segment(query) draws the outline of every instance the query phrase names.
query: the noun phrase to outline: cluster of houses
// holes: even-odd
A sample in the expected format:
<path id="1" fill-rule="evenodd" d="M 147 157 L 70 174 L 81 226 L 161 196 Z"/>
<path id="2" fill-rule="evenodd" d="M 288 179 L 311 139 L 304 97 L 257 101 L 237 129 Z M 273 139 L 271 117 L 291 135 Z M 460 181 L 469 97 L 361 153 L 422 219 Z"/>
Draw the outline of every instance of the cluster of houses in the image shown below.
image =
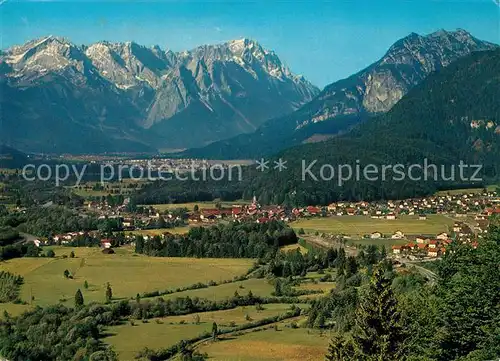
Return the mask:
<path id="1" fill-rule="evenodd" d="M 172 209 L 161 213 L 152 206 L 146 206 L 141 213 L 128 213 L 126 210 L 129 199 L 125 198 L 123 204 L 113 207 L 107 204 L 104 196 L 101 202 L 88 202 L 88 211 L 99 214 L 99 219 L 116 219 L 122 230 L 165 228 L 188 223 L 195 225 L 209 224 L 224 220 L 264 223 L 274 220 L 289 222 L 308 217 L 336 217 L 363 216 L 377 219 L 394 220 L 404 215 L 417 216 L 419 220 L 425 221 L 429 214 L 443 214 L 458 219 L 463 218 L 463 222 L 455 222 L 453 229 L 453 238 L 444 233 L 430 237 L 411 237 L 398 230 L 390 235 L 384 235 L 377 231 L 364 236 L 371 239 L 388 238 L 396 240 L 408 239 L 408 244 L 392 247 L 395 255 L 421 256 L 435 258 L 444 254 L 451 238 L 463 242 L 473 242 L 487 232 L 490 216 L 500 213 L 500 199 L 495 192 L 484 191 L 479 193 L 457 194 L 445 194 L 397 201 L 361 202 L 334 202 L 327 206 L 311 206 L 290 208 L 276 205 L 265 206 L 259 205 L 255 198 L 250 204 L 238 204 L 228 208 L 220 207 L 208 209 L 204 208 L 188 212 Z M 85 235 L 82 231 L 56 235 L 49 242 L 60 244 L 70 244 L 75 237 Z M 46 240 L 36 240 L 34 244 L 41 245 L 48 244 Z M 103 249 L 110 248 L 110 242 L 101 243 Z"/>
<path id="2" fill-rule="evenodd" d="M 250 205 L 235 205 L 231 208 L 209 209 L 203 209 L 198 212 L 193 212 L 190 214 L 188 219 L 189 223 L 198 223 L 203 222 L 207 223 L 216 221 L 223 218 L 230 219 L 237 221 L 254 221 L 258 223 L 266 223 L 272 220 L 277 220 L 287 222 L 292 220 L 289 213 L 286 209 L 280 206 L 260 206 L 255 199 Z"/>
<path id="3" fill-rule="evenodd" d="M 475 248 L 478 246 L 477 237 L 481 237 L 481 235 L 476 236 L 473 229 L 465 222 L 456 221 L 453 226 L 453 237 L 444 232 L 439 234 L 434 237 L 420 236 L 407 236 L 408 243 L 401 245 L 392 245 L 392 252 L 394 256 L 405 256 L 412 260 L 427 258 L 437 258 L 443 256 L 446 252 L 447 248 L 453 241 L 470 244 Z"/>
<path id="4" fill-rule="evenodd" d="M 498 211 L 500 204 L 500 199 L 495 192 L 484 191 L 477 193 L 459 194 L 455 195 L 451 194 L 435 195 L 422 198 L 418 198 L 396 201 L 391 200 L 378 202 L 336 202 L 326 206 L 326 213 L 338 216 L 345 216 L 362 215 L 369 216 L 373 218 L 387 219 L 391 220 L 395 219 L 400 215 L 420 215 L 424 220 L 427 214 L 448 214 L 457 217 L 465 217 L 471 213 L 481 213 L 485 209 L 492 211 Z M 320 213 L 325 211 L 324 209 L 320 209 Z"/>
<path id="5" fill-rule="evenodd" d="M 101 238 L 100 232 L 96 231 L 84 232 L 83 230 L 78 232 L 70 232 L 62 234 L 55 235 L 51 237 L 46 238 L 34 239 L 33 242 L 37 247 L 43 246 L 54 245 L 69 245 L 78 237 L 91 237 L 100 240 L 100 245 L 104 252 L 105 251 L 111 249 L 113 243 L 111 239 L 107 238 Z M 125 239 L 131 240 L 131 236 L 126 236 Z M 107 251 L 106 253 L 112 253 Z"/>
<path id="6" fill-rule="evenodd" d="M 263 222 L 273 219 L 289 222 L 305 217 L 325 216 L 351 216 L 362 215 L 377 219 L 394 220 L 403 215 L 418 216 L 419 220 L 426 220 L 429 214 L 446 214 L 457 218 L 466 217 L 471 213 L 477 214 L 476 219 L 480 226 L 486 224 L 485 220 L 493 213 L 500 213 L 500 198 L 493 192 L 483 192 L 458 195 L 441 195 L 397 201 L 371 202 L 336 202 L 324 207 L 315 206 L 299 207 L 289 209 L 279 206 L 259 206 L 254 199 L 251 205 L 243 206 L 235 206 L 230 209 L 204 209 L 197 213 L 192 213 L 189 218 L 191 223 L 206 222 L 212 222 L 222 218 L 245 219 L 254 219 L 258 222 Z"/>
<path id="7" fill-rule="evenodd" d="M 433 238 L 422 236 L 417 236 L 412 238 L 409 242 L 404 245 L 396 245 L 392 246 L 392 253 L 395 255 L 405 255 L 411 259 L 426 258 L 438 258 L 446 253 L 446 247 L 453 242 L 446 233 L 442 233 Z"/>
<path id="8" fill-rule="evenodd" d="M 273 220 L 291 222 L 301 218 L 313 217 L 344 216 L 365 216 L 375 219 L 395 220 L 404 215 L 417 216 L 419 220 L 425 221 L 429 214 L 443 214 L 458 218 L 467 218 L 474 213 L 476 223 L 473 230 L 477 233 L 482 233 L 487 229 L 488 219 L 492 214 L 500 213 L 500 199 L 495 192 L 484 191 L 479 193 L 460 194 L 456 195 L 448 194 L 396 201 L 361 202 L 334 202 L 327 206 L 311 206 L 290 208 L 276 205 L 260 206 L 254 198 L 252 204 L 234 205 L 230 208 L 221 207 L 208 209 L 204 208 L 194 211 L 181 213 L 177 210 L 167 210 L 161 214 L 158 210 L 151 206 L 146 206 L 141 213 L 127 213 L 125 209 L 129 199 L 125 198 L 123 205 L 111 207 L 104 202 L 91 202 L 88 206 L 91 211 L 100 213 L 100 218 L 118 218 L 123 230 L 162 228 L 157 226 L 165 223 L 182 222 L 193 224 L 215 223 L 223 219 L 237 221 L 252 221 L 263 223 Z M 396 239 L 406 238 L 401 234 L 397 232 L 390 237 Z M 375 238 L 383 238 L 375 232 L 368 237 Z"/>

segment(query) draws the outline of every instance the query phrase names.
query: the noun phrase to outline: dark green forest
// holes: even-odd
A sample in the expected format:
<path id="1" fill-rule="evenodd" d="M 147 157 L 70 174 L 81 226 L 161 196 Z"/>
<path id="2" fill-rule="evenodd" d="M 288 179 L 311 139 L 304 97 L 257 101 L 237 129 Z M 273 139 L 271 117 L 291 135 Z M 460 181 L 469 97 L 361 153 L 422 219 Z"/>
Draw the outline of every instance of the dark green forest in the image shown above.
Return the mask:
<path id="1" fill-rule="evenodd" d="M 275 221 L 271 221 L 267 223 L 259 224 L 253 222 L 221 224 L 210 227 L 196 227 L 190 228 L 188 233 L 184 235 L 167 234 L 163 239 L 157 236 L 145 241 L 140 235 L 135 238 L 135 252 L 153 256 L 184 257 L 237 258 L 263 258 L 270 252 L 276 252 L 280 246 L 297 243 L 298 239 L 294 231 L 283 223 Z"/>

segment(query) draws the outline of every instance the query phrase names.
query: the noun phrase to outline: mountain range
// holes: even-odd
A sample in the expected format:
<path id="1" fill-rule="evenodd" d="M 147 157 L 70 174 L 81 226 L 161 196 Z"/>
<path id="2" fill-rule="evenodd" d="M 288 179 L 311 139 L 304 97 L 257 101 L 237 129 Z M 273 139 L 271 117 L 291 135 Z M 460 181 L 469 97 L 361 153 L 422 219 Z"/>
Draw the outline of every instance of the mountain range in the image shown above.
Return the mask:
<path id="1" fill-rule="evenodd" d="M 473 52 L 496 49 L 498 45 L 479 40 L 463 29 L 450 32 L 441 30 L 425 36 L 413 33 L 393 44 L 382 58 L 356 74 L 327 86 L 311 101 L 293 113 L 267 121 L 253 133 L 241 135 L 214 143 L 202 148 L 188 150 L 184 156 L 223 159 L 230 157 L 237 159 L 255 158 L 268 154 L 272 154 L 282 149 L 308 141 L 324 140 L 334 135 L 346 132 L 353 126 L 371 117 L 388 111 L 411 89 L 432 73 L 440 70 L 460 58 Z"/>
<path id="2" fill-rule="evenodd" d="M 156 152 L 189 149 L 180 156 L 226 159 L 231 158 L 251 158 L 273 153 L 298 144 L 323 140 L 348 132 L 359 123 L 390 110 L 405 94 L 431 74 L 474 52 L 495 49 L 497 45 L 476 39 L 464 30 L 449 32 L 442 30 L 425 36 L 413 33 L 395 43 L 380 60 L 350 77 L 329 85 L 321 91 L 302 77 L 292 73 L 274 52 L 249 39 L 236 40 L 221 44 L 201 46 L 193 50 L 180 52 L 164 51 L 159 46 L 145 47 L 132 42 L 120 43 L 101 42 L 79 46 L 63 38 L 48 36 L 0 52 L 0 73 L 1 143 L 29 152 L 60 153 Z"/>
<path id="3" fill-rule="evenodd" d="M 78 46 L 63 38 L 48 36 L 0 52 L 1 117 L 2 142 L 26 151 L 55 153 L 154 152 L 158 149 L 177 149 L 204 144 L 254 130 L 266 120 L 291 112 L 313 98 L 320 91 L 305 79 L 292 73 L 273 51 L 266 50 L 257 42 L 246 39 L 237 40 L 218 45 L 209 45 L 178 53 L 164 51 L 157 46 L 148 48 L 132 42 L 122 43 L 99 42 L 88 46 Z"/>

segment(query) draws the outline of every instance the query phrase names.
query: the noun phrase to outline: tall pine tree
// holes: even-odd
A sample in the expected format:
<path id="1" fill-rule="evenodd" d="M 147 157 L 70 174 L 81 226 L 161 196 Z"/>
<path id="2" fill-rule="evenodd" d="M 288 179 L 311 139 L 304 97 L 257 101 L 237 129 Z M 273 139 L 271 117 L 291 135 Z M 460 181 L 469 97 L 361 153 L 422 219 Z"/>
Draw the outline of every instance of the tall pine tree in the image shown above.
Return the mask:
<path id="1" fill-rule="evenodd" d="M 75 294 L 74 300 L 75 304 L 75 307 L 78 308 L 84 305 L 84 299 L 82 293 L 80 289 L 78 289 Z"/>
<path id="2" fill-rule="evenodd" d="M 110 285 L 108 281 L 106 288 L 106 292 L 105 295 L 106 303 L 110 303 L 112 299 L 112 290 Z"/>
<path id="3" fill-rule="evenodd" d="M 442 300 L 439 312 L 440 317 L 439 322 L 441 327 L 437 340 L 442 351 L 438 358 L 444 361 L 457 359 L 484 360 L 497 359 L 500 355 L 500 267 L 500 218 L 490 218 L 491 225 L 487 237 L 478 241 L 477 248 L 467 244 L 456 244 L 447 252 L 440 265 L 439 272 L 438 294 Z"/>
<path id="4" fill-rule="evenodd" d="M 404 344 L 406 337 L 402 326 L 400 313 L 397 308 L 398 304 L 391 288 L 391 279 L 385 276 L 384 267 L 378 267 L 373 276 L 367 290 L 356 311 L 355 324 L 352 334 L 352 339 L 335 335 L 332 339 L 326 359 L 330 361 L 399 361 L 405 359 Z"/>
<path id="5" fill-rule="evenodd" d="M 397 300 L 394 295 L 391 286 L 392 280 L 385 276 L 385 272 L 383 267 L 378 267 L 369 285 L 367 293 L 363 298 L 356 312 L 356 321 L 353 336 L 353 346 L 358 360 L 376 361 L 398 361 L 404 359 L 404 349 L 405 333 L 401 323 L 401 317 L 398 308 Z"/>
<path id="6" fill-rule="evenodd" d="M 354 355 L 353 343 L 348 340 L 341 334 L 336 333 L 332 335 L 330 344 L 328 349 L 328 353 L 326 356 L 326 361 L 351 361 L 355 360 Z"/>

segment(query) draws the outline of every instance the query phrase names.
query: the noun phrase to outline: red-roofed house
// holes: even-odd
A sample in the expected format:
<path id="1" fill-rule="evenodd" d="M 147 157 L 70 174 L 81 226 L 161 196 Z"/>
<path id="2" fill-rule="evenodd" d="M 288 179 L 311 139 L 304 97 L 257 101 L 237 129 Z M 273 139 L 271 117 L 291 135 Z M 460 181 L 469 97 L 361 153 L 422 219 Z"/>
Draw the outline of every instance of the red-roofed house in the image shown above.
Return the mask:
<path id="1" fill-rule="evenodd" d="M 321 211 L 322 210 L 318 207 L 310 206 L 309 205 L 306 209 L 309 214 L 312 215 L 316 215 L 320 213 Z"/>
<path id="2" fill-rule="evenodd" d="M 424 243 L 421 243 L 417 244 L 418 251 L 419 250 L 421 250 L 422 251 L 427 249 L 428 245 Z"/>
<path id="3" fill-rule="evenodd" d="M 240 207 L 235 207 L 233 208 L 232 209 L 232 215 L 234 218 L 238 218 L 242 216 L 243 212 L 242 208 Z"/>
<path id="4" fill-rule="evenodd" d="M 406 249 L 407 248 L 410 250 L 414 250 L 416 247 L 417 246 L 413 243 L 409 243 L 406 245 Z"/>
<path id="5" fill-rule="evenodd" d="M 393 254 L 400 254 L 402 249 L 402 248 L 403 247 L 394 245 L 393 244 L 392 249 Z"/>
<path id="6" fill-rule="evenodd" d="M 102 239 L 101 242 L 101 247 L 107 249 L 107 248 L 111 248 L 111 241 L 108 239 Z"/>
<path id="7" fill-rule="evenodd" d="M 429 248 L 433 249 L 436 248 L 437 248 L 438 242 L 437 240 L 431 240 L 429 243 Z"/>

